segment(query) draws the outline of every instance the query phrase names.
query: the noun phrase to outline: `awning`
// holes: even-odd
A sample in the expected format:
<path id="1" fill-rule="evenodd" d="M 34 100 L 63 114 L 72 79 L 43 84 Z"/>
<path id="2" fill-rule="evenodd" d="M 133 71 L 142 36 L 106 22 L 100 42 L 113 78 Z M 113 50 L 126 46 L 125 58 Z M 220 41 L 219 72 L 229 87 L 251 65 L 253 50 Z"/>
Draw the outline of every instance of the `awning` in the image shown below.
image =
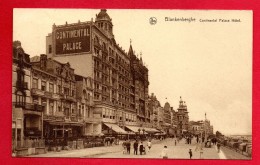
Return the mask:
<path id="1" fill-rule="evenodd" d="M 158 136 L 162 135 L 166 135 L 166 133 L 157 133 L 153 135 L 158 135 Z"/>
<path id="2" fill-rule="evenodd" d="M 130 126 L 126 126 L 126 127 L 135 133 L 139 133 L 138 129 L 139 130 L 140 128 L 140 133 L 142 129 L 140 127 Z"/>
<path id="3" fill-rule="evenodd" d="M 158 129 L 143 127 L 130 126 L 126 126 L 126 127 L 135 133 L 139 133 L 143 133 L 143 129 L 146 133 L 144 134 L 151 133 L 156 133 L 161 131 L 156 130 Z M 140 132 L 139 131 L 140 129 Z"/>
<path id="4" fill-rule="evenodd" d="M 160 131 L 156 129 L 152 128 L 144 128 L 145 132 L 150 133 L 159 133 Z"/>
<path id="5" fill-rule="evenodd" d="M 117 125 L 115 124 L 107 123 L 103 123 L 108 127 L 112 129 L 112 130 L 119 134 L 127 134 L 127 132 Z"/>

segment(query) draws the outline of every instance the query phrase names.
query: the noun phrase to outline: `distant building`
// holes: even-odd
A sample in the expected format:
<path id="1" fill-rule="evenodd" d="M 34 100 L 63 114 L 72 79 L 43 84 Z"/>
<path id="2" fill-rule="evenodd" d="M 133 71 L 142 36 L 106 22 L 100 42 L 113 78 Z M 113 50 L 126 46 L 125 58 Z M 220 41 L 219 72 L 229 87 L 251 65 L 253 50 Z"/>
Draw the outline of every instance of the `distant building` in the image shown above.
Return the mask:
<path id="1" fill-rule="evenodd" d="M 189 126 L 189 117 L 187 107 L 185 101 L 184 102 L 180 96 L 179 106 L 177 110 L 179 111 L 177 113 L 178 123 L 177 127 L 178 131 L 178 135 L 181 135 L 187 132 L 188 132 Z"/>
<path id="2" fill-rule="evenodd" d="M 164 111 L 164 112 L 163 127 L 165 132 L 168 134 L 169 134 L 169 131 L 171 127 L 172 122 L 171 119 L 171 107 L 169 103 L 167 102 L 166 102 L 163 109 Z"/>

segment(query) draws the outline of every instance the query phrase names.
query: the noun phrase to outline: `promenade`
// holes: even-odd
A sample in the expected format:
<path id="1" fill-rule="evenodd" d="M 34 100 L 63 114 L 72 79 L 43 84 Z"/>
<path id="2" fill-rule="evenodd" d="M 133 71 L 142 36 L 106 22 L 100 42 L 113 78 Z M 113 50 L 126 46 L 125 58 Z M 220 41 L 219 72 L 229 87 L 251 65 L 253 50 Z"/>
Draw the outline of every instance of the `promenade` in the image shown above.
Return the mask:
<path id="1" fill-rule="evenodd" d="M 168 149 L 168 153 L 169 159 L 189 159 L 189 149 L 192 149 L 193 155 L 192 159 L 224 159 L 226 158 L 222 152 L 218 153 L 216 148 L 217 147 L 213 146 L 210 148 L 203 148 L 202 152 L 198 151 L 195 151 L 197 143 L 193 139 L 192 144 L 185 144 L 185 140 L 182 140 L 178 142 L 175 147 L 174 140 L 170 138 L 160 141 L 156 140 L 152 141 L 152 147 L 150 151 L 149 152 L 147 146 L 146 148 L 146 154 L 141 156 L 138 150 L 138 155 L 134 155 L 133 150 L 132 144 L 131 147 L 131 153 L 129 154 L 123 154 L 123 150 L 122 145 L 118 145 L 99 147 L 82 149 L 78 150 L 63 151 L 59 152 L 49 152 L 45 154 L 35 155 L 29 157 L 59 157 L 80 158 L 148 158 L 161 159 L 160 155 L 162 150 L 165 145 L 167 145 Z M 143 142 L 146 147 L 148 142 Z"/>

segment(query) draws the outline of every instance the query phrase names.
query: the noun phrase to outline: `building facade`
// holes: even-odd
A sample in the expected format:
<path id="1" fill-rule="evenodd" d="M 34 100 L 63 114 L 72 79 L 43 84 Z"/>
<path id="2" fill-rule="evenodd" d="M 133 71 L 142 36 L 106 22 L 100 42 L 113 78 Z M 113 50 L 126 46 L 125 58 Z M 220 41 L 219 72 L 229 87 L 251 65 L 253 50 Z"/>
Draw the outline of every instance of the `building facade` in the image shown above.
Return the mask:
<path id="1" fill-rule="evenodd" d="M 29 55 L 25 53 L 25 52 L 21 46 L 21 41 L 13 41 L 13 52 L 12 75 L 12 141 L 12 145 L 13 149 L 17 149 L 27 147 L 25 141 L 32 139 L 41 139 L 43 135 L 42 132 L 43 129 L 42 118 L 43 107 L 39 103 L 33 102 L 31 95 L 31 89 L 32 85 L 31 80 L 32 67 L 30 63 L 30 59 Z"/>
<path id="2" fill-rule="evenodd" d="M 177 114 L 178 122 L 177 128 L 178 130 L 177 134 L 180 135 L 182 135 L 186 133 L 187 131 L 188 133 L 189 125 L 189 117 L 187 107 L 185 101 L 184 102 L 180 96 L 179 106 L 177 110 L 178 110 Z"/>
<path id="3" fill-rule="evenodd" d="M 167 102 L 166 102 L 163 109 L 164 114 L 163 115 L 163 126 L 165 132 L 167 132 L 165 133 L 169 135 L 170 134 L 171 122 L 172 124 L 171 117 L 171 107 L 169 103 Z"/>
<path id="4" fill-rule="evenodd" d="M 80 114 L 77 107 L 76 92 L 76 82 L 75 78 L 74 69 L 71 68 L 69 63 L 61 63 L 57 61 L 47 57 L 47 55 L 42 54 L 40 57 L 36 56 L 31 58 L 32 69 L 32 90 L 31 88 L 32 98 L 33 102 L 38 103 L 43 107 L 43 124 L 44 128 L 43 132 L 46 139 L 66 139 L 74 137 L 80 137 L 83 133 L 83 117 L 81 113 Z"/>
<path id="5" fill-rule="evenodd" d="M 147 127 L 151 126 L 150 116 L 151 112 L 149 111 L 147 106 L 148 102 L 148 88 L 149 84 L 148 77 L 148 69 L 143 63 L 142 58 L 138 58 L 134 52 L 131 44 L 128 52 L 122 49 L 116 42 L 114 37 L 112 20 L 105 9 L 102 9 L 96 16 L 95 21 L 80 22 L 69 24 L 67 22 L 63 25 L 53 25 L 53 30 L 46 38 L 46 52 L 47 56 L 56 60 L 62 63 L 70 62 L 72 68 L 74 68 L 76 74 L 93 79 L 93 91 L 94 113 L 97 117 L 99 114 L 102 118 L 102 132 L 106 134 L 111 129 L 115 132 L 118 125 L 122 128 L 129 126 Z"/>

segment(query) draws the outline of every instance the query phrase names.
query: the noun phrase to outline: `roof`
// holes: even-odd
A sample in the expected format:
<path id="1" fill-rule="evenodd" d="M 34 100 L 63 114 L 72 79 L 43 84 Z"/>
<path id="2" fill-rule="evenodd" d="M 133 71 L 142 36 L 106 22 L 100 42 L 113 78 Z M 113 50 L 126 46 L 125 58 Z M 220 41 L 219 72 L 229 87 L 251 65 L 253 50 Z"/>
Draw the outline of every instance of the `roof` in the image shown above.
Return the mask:
<path id="1" fill-rule="evenodd" d="M 101 10 L 97 16 L 96 15 L 96 20 L 104 20 L 111 21 L 111 19 L 109 15 L 108 15 L 106 11 L 108 10 L 105 9 L 101 9 Z"/>

